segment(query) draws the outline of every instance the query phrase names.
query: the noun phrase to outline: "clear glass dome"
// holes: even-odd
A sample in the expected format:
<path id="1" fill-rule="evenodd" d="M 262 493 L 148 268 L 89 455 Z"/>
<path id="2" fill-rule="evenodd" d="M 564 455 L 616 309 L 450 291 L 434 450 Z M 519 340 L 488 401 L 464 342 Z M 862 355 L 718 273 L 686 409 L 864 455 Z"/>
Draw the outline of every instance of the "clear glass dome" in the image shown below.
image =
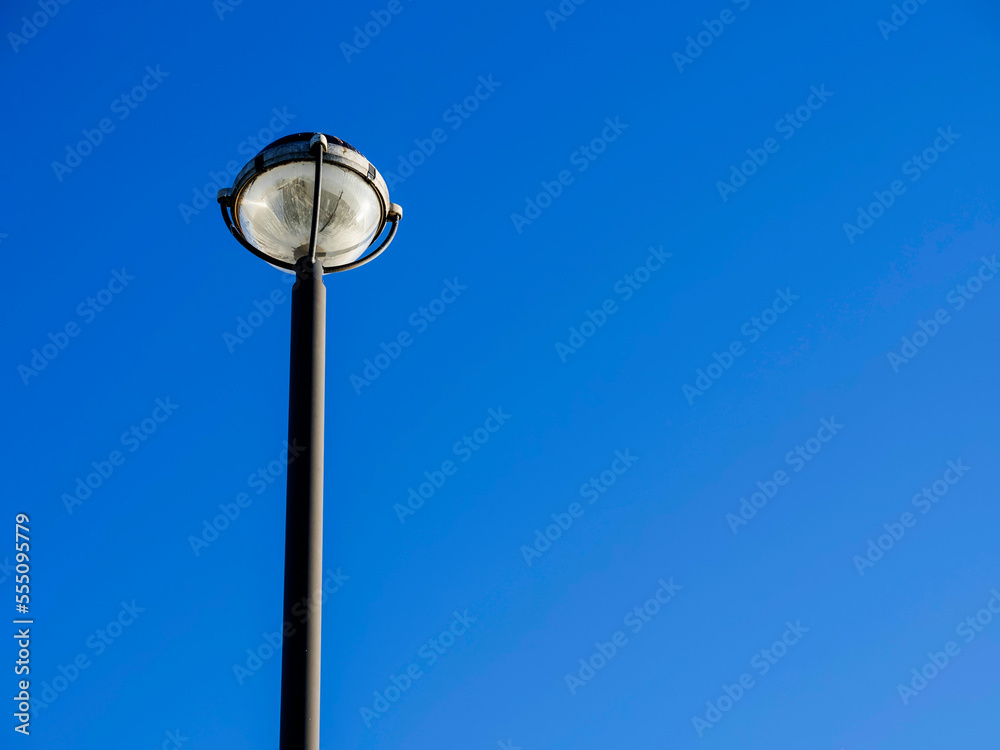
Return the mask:
<path id="1" fill-rule="evenodd" d="M 294 162 L 272 168 L 253 178 L 243 191 L 236 208 L 237 220 L 246 239 L 261 251 L 277 259 L 291 264 L 308 253 L 312 222 L 315 162 Z M 381 216 L 377 194 L 364 178 L 354 172 L 339 166 L 325 163 L 323 167 L 317 247 L 317 256 L 328 266 L 341 265 L 358 259 L 370 245 L 379 227 Z"/>

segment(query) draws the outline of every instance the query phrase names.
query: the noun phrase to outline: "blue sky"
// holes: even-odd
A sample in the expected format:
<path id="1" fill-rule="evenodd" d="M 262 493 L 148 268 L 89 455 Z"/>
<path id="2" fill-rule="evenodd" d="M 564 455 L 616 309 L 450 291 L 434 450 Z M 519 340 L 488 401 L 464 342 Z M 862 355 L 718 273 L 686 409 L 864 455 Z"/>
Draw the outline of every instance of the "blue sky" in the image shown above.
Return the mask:
<path id="1" fill-rule="evenodd" d="M 323 130 L 355 144 L 383 173 L 405 212 L 396 242 L 375 264 L 328 279 L 323 748 L 841 748 L 845 750 L 984 746 L 997 737 L 1000 587 L 996 393 L 1000 234 L 996 223 L 998 9 L 980 0 L 822 4 L 739 2 L 436 5 L 410 0 L 339 5 L 210 2 L 95 5 L 17 0 L 0 10 L 8 148 L 0 200 L 0 249 L 7 261 L 4 524 L 30 516 L 32 734 L 8 741 L 38 748 L 272 748 L 277 746 L 281 611 L 290 278 L 247 253 L 226 232 L 213 196 L 265 142 L 293 132 Z M 15 547 L 0 548 L 0 589 L 13 599 Z M 8 637 L 4 690 L 17 692 L 16 647 Z"/>

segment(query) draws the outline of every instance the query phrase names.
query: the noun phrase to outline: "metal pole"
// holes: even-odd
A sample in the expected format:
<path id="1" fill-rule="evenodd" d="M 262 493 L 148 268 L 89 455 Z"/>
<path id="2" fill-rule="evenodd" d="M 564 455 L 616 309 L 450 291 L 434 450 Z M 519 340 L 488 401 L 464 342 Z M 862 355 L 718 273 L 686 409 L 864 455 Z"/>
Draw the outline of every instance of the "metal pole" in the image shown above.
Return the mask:
<path id="1" fill-rule="evenodd" d="M 280 750 L 319 750 L 322 579 L 325 338 L 326 301 L 322 261 L 315 258 L 315 229 L 318 206 L 314 206 L 314 231 L 309 254 L 297 261 L 295 268 L 297 278 L 292 290 L 290 378 L 284 585 L 284 607 L 281 687 Z M 308 620 L 303 623 L 293 612 L 294 607 L 301 614 L 303 603 L 308 609 Z M 315 194 L 319 194 L 319 164 Z"/>

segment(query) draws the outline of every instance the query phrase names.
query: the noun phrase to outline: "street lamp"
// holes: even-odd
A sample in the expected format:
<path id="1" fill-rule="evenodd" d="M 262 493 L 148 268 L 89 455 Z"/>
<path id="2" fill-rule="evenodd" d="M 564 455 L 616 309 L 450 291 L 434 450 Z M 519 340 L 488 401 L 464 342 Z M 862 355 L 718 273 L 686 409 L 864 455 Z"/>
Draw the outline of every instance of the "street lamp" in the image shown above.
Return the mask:
<path id="1" fill-rule="evenodd" d="M 220 190 L 217 197 L 228 229 L 243 246 L 271 265 L 297 275 L 292 291 L 289 413 L 284 585 L 284 623 L 293 622 L 292 608 L 308 602 L 310 619 L 283 640 L 281 681 L 280 750 L 319 750 L 320 666 L 322 578 L 323 440 L 325 356 L 325 274 L 355 268 L 376 258 L 394 238 L 403 209 L 389 202 L 387 184 L 372 164 L 350 144 L 323 133 L 299 133 L 281 138 L 267 146 L 237 174 L 232 188 Z M 365 256 L 388 223 L 392 224 L 383 242 Z"/>

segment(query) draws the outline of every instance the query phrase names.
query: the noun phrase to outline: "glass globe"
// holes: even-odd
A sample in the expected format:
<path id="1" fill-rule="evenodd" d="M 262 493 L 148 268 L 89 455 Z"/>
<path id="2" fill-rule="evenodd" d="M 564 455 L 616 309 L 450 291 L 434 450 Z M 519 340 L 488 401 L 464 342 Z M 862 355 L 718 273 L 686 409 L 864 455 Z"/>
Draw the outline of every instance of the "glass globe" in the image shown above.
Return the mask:
<path id="1" fill-rule="evenodd" d="M 274 167 L 256 176 L 243 190 L 236 207 L 237 220 L 246 239 L 260 250 L 268 255 L 291 264 L 308 253 L 312 224 L 315 171 L 315 162 L 293 162 Z M 341 265 L 358 259 L 371 244 L 381 222 L 381 208 L 378 196 L 362 176 L 338 165 L 324 163 L 322 170 L 322 178 L 317 246 L 317 256 L 326 266 Z"/>

